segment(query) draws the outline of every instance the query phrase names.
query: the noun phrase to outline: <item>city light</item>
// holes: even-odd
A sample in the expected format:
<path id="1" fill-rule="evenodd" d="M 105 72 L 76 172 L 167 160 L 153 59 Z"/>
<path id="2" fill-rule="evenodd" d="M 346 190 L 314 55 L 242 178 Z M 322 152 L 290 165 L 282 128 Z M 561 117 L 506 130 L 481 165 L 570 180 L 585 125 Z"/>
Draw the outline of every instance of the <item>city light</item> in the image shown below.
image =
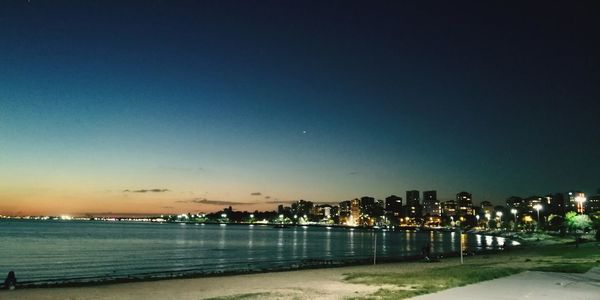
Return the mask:
<path id="1" fill-rule="evenodd" d="M 587 201 L 587 198 L 581 194 L 574 198 L 577 203 L 577 212 L 581 214 L 584 212 L 584 208 L 583 203 Z"/>
<path id="2" fill-rule="evenodd" d="M 540 217 L 540 210 L 542 209 L 542 205 L 541 204 L 537 204 L 532 207 L 537 211 L 537 224 L 538 222 L 537 226 L 539 229 Z"/>

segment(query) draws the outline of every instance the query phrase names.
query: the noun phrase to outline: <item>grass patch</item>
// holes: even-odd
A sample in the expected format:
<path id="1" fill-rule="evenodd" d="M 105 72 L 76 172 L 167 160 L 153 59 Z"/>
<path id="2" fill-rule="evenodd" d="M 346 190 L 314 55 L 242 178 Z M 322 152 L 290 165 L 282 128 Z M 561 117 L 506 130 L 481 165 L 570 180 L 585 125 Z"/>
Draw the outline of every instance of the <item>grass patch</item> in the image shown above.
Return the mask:
<path id="1" fill-rule="evenodd" d="M 258 299 L 264 297 L 270 294 L 271 293 L 246 293 L 244 294 L 240 294 L 228 296 L 224 296 L 209 298 L 206 300 L 239 300 Z"/>
<path id="2" fill-rule="evenodd" d="M 470 265 L 463 265 L 440 268 L 434 268 L 421 271 L 403 274 L 393 273 L 353 273 L 345 275 L 345 280 L 354 283 L 359 283 L 371 285 L 394 285 L 398 287 L 397 289 L 382 288 L 372 296 L 382 299 L 403 299 L 447 289 L 506 276 L 523 271 L 518 268 L 478 265 Z"/>
<path id="3" fill-rule="evenodd" d="M 600 266 L 600 247 L 595 243 L 586 243 L 577 248 L 573 245 L 562 244 L 546 245 L 538 247 L 530 247 L 522 249 L 516 249 L 487 258 L 480 256 L 465 259 L 465 265 L 459 265 L 457 260 L 444 262 L 437 266 L 429 266 L 410 272 L 366 272 L 345 274 L 344 280 L 354 283 L 383 286 L 375 294 L 371 295 L 372 299 L 403 299 L 465 285 L 507 276 L 528 270 L 537 271 L 572 273 L 584 273 L 593 267 Z"/>
<path id="4" fill-rule="evenodd" d="M 536 271 L 550 272 L 571 273 L 585 273 L 592 268 L 600 265 L 599 263 L 591 262 L 586 262 L 582 263 L 557 263 L 544 266 L 534 267 L 529 270 Z"/>

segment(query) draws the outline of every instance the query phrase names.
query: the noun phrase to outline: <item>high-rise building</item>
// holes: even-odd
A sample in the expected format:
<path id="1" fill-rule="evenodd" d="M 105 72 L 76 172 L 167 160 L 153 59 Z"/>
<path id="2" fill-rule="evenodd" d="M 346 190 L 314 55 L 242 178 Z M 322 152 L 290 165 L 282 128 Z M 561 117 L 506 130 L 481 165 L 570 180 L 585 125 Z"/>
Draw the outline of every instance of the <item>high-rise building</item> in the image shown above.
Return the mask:
<path id="1" fill-rule="evenodd" d="M 450 200 L 442 203 L 442 213 L 446 216 L 448 216 L 453 217 L 457 215 L 456 208 L 457 208 L 456 201 L 454 200 Z"/>
<path id="2" fill-rule="evenodd" d="M 579 213 L 584 213 L 585 211 L 585 202 L 588 202 L 584 193 L 579 191 L 571 191 L 568 193 L 569 197 L 569 201 L 567 207 L 567 211 L 576 211 Z"/>
<path id="3" fill-rule="evenodd" d="M 350 206 L 351 212 L 350 217 L 348 221 L 348 224 L 354 226 L 359 225 L 361 213 L 361 204 L 360 200 L 356 198 L 356 199 L 351 200 L 351 204 Z"/>
<path id="4" fill-rule="evenodd" d="M 399 216 L 401 212 L 402 208 L 402 197 L 399 197 L 395 195 L 391 195 L 385 199 L 385 212 L 387 213 L 391 213 L 396 216 Z"/>
<path id="5" fill-rule="evenodd" d="M 360 199 L 361 213 L 362 215 L 371 216 L 372 216 L 375 209 L 376 202 L 374 198 L 372 197 L 365 196 Z"/>
<path id="6" fill-rule="evenodd" d="M 437 198 L 437 192 L 434 190 L 430 191 L 424 191 L 423 194 L 423 215 L 436 216 L 440 216 L 441 214 L 441 207 L 440 202 Z"/>
<path id="7" fill-rule="evenodd" d="M 411 190 L 406 192 L 406 214 L 407 216 L 413 218 L 422 216 L 421 215 L 421 208 L 419 196 L 419 191 L 415 190 Z"/>
<path id="8" fill-rule="evenodd" d="M 473 207 L 472 196 L 471 194 L 464 191 L 462 192 L 461 192 L 456 195 L 457 215 L 462 216 L 474 215 L 474 211 Z"/>
<path id="9" fill-rule="evenodd" d="M 586 210 L 588 213 L 592 213 L 599 212 L 600 210 L 600 192 L 598 195 L 590 196 L 586 203 Z"/>
<path id="10" fill-rule="evenodd" d="M 351 202 L 352 201 L 348 200 L 347 201 L 343 201 L 339 203 L 338 213 L 339 221 L 340 224 L 348 224 L 351 214 Z"/>

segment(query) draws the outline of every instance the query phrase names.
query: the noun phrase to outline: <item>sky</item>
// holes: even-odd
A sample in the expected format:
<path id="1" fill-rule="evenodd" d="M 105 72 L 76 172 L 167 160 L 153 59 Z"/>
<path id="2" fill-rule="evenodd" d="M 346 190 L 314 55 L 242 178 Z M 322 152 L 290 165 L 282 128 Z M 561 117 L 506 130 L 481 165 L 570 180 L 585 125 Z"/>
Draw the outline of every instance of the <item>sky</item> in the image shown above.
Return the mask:
<path id="1" fill-rule="evenodd" d="M 231 204 L 236 210 L 272 210 L 279 204 L 301 199 L 333 203 L 367 195 L 382 199 L 392 194 L 404 197 L 406 190 L 437 190 L 439 200 L 449 200 L 462 190 L 472 192 L 474 202 L 489 201 L 501 205 L 511 195 L 530 196 L 578 189 L 593 195 L 600 186 L 600 32 L 600 5 L 595 1 L 539 1 L 263 1 L 28 1 L 0 0 L 0 214 L 171 213 L 219 210 Z"/>

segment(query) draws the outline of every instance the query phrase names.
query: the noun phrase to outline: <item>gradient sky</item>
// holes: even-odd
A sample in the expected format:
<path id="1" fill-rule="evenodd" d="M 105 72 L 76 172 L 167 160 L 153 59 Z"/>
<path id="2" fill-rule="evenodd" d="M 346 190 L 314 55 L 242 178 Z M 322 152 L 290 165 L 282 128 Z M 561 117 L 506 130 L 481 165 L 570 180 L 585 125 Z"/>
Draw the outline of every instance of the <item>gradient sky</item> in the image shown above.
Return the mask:
<path id="1" fill-rule="evenodd" d="M 499 204 L 512 195 L 524 196 L 577 189 L 593 194 L 600 185 L 600 6 L 597 1 L 565 3 L 506 1 L 393 1 L 24 1 L 0 1 L 0 214 L 122 213 L 216 211 L 231 203 L 237 209 L 272 209 L 280 202 L 304 199 L 320 202 L 336 202 L 366 195 L 382 198 L 394 193 L 403 196 L 407 189 L 437 190 L 440 200 L 448 200 L 461 190 L 472 192 L 475 203 L 486 200 Z"/>

